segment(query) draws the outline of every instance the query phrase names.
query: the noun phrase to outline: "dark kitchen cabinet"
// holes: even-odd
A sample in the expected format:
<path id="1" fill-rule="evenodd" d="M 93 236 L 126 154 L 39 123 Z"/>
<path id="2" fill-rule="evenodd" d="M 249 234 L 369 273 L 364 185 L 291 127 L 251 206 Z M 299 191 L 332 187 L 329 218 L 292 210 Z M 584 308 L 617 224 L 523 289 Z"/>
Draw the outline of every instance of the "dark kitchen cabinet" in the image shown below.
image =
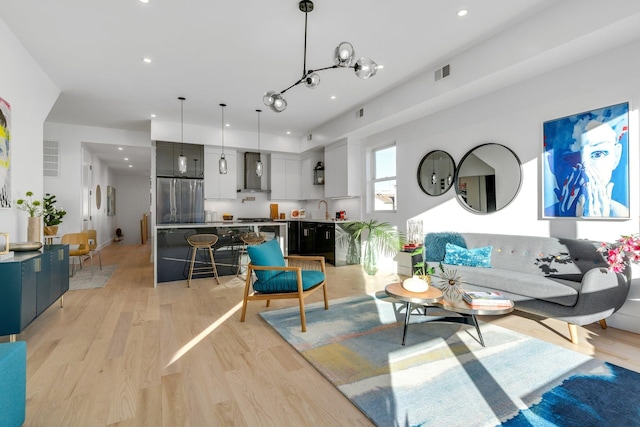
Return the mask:
<path id="1" fill-rule="evenodd" d="M 60 298 L 69 288 L 69 266 L 68 245 L 45 245 L 41 251 L 27 252 L 16 252 L 13 259 L 0 262 L 0 275 L 3 283 L 0 289 L 0 335 L 13 335 L 18 334 L 53 303 Z"/>
<path id="2" fill-rule="evenodd" d="M 330 223 L 316 223 L 315 244 L 315 251 L 316 255 L 321 255 L 325 257 L 325 261 L 335 265 L 335 225 Z"/>
<path id="3" fill-rule="evenodd" d="M 300 236 L 299 227 L 300 224 L 299 221 L 288 221 L 287 227 L 288 226 L 287 232 L 288 240 L 287 238 L 288 244 L 288 253 L 293 254 L 300 254 L 300 244 L 299 240 Z"/>
<path id="4" fill-rule="evenodd" d="M 355 239 L 350 232 L 344 229 L 341 223 L 325 222 L 297 221 L 289 221 L 289 236 L 288 238 L 290 254 L 312 255 L 320 255 L 325 257 L 326 262 L 338 266 L 351 265 L 360 263 L 360 239 Z"/>
<path id="5" fill-rule="evenodd" d="M 308 222 L 300 222 L 299 229 L 299 238 L 300 248 L 299 253 L 302 255 L 316 255 L 316 223 Z"/>

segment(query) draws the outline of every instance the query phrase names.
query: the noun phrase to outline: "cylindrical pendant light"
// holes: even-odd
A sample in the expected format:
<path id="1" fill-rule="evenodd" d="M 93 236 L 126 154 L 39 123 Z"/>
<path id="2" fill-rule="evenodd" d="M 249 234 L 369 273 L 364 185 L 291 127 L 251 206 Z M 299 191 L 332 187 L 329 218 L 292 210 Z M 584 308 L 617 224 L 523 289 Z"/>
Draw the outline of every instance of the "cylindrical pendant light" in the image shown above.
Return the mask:
<path id="1" fill-rule="evenodd" d="M 262 110 L 255 110 L 258 114 L 258 151 L 259 157 L 256 163 L 256 168 L 255 172 L 258 177 L 261 177 L 263 174 L 263 165 L 260 158 L 260 114 Z"/>
<path id="2" fill-rule="evenodd" d="M 222 146 L 222 152 L 221 156 L 219 160 L 219 173 L 222 174 L 227 174 L 227 161 L 225 157 L 224 150 L 224 126 L 225 128 L 224 119 L 224 107 L 226 107 L 226 104 L 219 104 L 221 108 L 222 113 L 221 118 L 221 132 L 222 136 L 221 140 Z"/>
<path id="3" fill-rule="evenodd" d="M 181 174 L 187 173 L 187 157 L 183 153 L 184 140 L 183 137 L 183 105 L 186 98 L 182 97 L 177 97 L 181 102 L 181 153 L 178 159 L 178 169 Z"/>

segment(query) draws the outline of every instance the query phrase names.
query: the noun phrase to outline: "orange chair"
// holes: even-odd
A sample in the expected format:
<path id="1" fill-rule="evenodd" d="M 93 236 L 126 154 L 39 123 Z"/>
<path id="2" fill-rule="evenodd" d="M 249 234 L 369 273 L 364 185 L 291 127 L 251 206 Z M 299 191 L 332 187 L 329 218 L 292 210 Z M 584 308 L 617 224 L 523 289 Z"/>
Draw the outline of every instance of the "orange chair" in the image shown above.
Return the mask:
<path id="1" fill-rule="evenodd" d="M 71 277 L 73 277 L 75 270 L 75 259 L 78 258 L 80 268 L 82 268 L 82 256 L 89 256 L 91 263 L 91 274 L 93 274 L 92 263 L 92 257 L 88 239 L 89 239 L 88 235 L 85 231 L 80 233 L 70 233 L 62 236 L 61 243 L 69 245 L 69 256 L 72 260 Z"/>

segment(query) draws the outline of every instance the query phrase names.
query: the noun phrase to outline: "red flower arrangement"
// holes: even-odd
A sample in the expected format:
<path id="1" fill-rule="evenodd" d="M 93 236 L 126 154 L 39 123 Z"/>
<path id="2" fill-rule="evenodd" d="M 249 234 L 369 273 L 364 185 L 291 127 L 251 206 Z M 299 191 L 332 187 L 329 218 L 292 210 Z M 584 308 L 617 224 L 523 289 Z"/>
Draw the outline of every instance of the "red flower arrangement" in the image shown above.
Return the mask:
<path id="1" fill-rule="evenodd" d="M 634 264 L 640 263 L 640 235 L 636 234 L 632 235 L 622 235 L 615 243 L 611 244 L 603 242 L 598 250 L 601 252 L 606 253 L 606 259 L 609 266 L 609 270 L 618 273 L 624 271 L 628 264 L 636 263 Z"/>

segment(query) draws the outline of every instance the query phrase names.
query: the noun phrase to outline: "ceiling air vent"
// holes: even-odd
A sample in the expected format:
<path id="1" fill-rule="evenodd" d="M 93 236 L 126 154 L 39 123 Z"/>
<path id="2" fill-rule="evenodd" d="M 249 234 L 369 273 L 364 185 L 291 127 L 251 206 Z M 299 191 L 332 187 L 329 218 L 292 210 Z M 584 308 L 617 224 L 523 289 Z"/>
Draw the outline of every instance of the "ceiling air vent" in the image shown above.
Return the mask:
<path id="1" fill-rule="evenodd" d="M 312 134 L 308 134 L 307 139 L 307 141 L 312 141 L 313 137 L 312 139 Z"/>
<path id="2" fill-rule="evenodd" d="M 357 110 L 356 114 L 356 118 L 360 118 L 364 117 L 364 108 L 359 108 L 361 109 Z"/>
<path id="3" fill-rule="evenodd" d="M 434 72 L 434 80 L 437 81 L 444 78 L 449 76 L 450 74 L 450 64 L 448 64 L 443 67 L 438 69 Z"/>

